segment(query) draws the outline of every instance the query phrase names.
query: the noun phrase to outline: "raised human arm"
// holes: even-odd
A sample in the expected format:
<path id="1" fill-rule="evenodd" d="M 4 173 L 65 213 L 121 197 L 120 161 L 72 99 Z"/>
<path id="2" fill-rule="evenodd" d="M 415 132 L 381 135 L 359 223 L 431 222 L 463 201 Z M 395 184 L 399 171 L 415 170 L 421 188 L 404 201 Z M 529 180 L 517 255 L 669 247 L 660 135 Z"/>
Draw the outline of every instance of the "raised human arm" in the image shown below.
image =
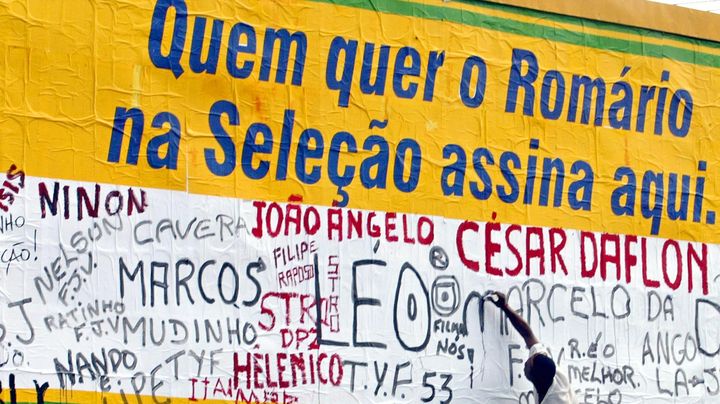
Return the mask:
<path id="1" fill-rule="evenodd" d="M 528 349 L 539 342 L 528 323 L 508 305 L 506 297 L 503 293 L 497 292 L 492 292 L 489 296 L 488 294 L 489 299 L 505 313 L 513 326 L 523 338 Z"/>

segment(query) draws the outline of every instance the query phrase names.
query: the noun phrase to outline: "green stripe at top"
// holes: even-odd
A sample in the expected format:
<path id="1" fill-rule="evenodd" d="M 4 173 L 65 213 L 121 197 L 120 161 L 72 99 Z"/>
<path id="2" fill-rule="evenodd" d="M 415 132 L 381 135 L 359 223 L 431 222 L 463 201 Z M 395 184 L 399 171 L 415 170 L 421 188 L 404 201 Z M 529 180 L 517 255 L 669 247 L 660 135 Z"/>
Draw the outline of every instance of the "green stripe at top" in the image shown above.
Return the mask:
<path id="1" fill-rule="evenodd" d="M 720 49 L 720 43 L 715 41 L 704 39 L 690 37 L 682 35 L 639 27 L 634 27 L 611 22 L 607 22 L 560 14 L 550 12 L 546 12 L 499 3 L 490 2 L 483 0 L 453 0 L 456 2 L 483 8 L 503 11 L 534 18 L 540 18 L 557 22 L 627 34 L 637 35 L 649 37 L 656 39 L 667 39 L 698 46 L 703 46 L 716 49 Z"/>
<path id="2" fill-rule="evenodd" d="M 309 0 L 315 2 L 332 4 L 351 7 L 397 15 L 441 21 L 445 21 L 503 32 L 603 50 L 608 50 L 636 55 L 670 59 L 691 64 L 720 68 L 720 56 L 671 46 L 646 43 L 634 40 L 621 39 L 528 23 L 505 18 L 491 16 L 467 10 L 422 4 L 399 0 Z M 537 12 L 532 16 L 567 18 L 554 14 Z M 516 12 L 521 9 L 525 13 L 535 13 L 530 10 L 507 6 L 503 6 Z M 590 20 L 576 19 L 575 23 L 591 26 Z M 693 43 L 698 41 L 677 35 L 683 41 Z M 642 31 L 625 28 L 632 33 L 637 33 Z M 617 31 L 620 25 L 608 24 L 615 26 Z"/>

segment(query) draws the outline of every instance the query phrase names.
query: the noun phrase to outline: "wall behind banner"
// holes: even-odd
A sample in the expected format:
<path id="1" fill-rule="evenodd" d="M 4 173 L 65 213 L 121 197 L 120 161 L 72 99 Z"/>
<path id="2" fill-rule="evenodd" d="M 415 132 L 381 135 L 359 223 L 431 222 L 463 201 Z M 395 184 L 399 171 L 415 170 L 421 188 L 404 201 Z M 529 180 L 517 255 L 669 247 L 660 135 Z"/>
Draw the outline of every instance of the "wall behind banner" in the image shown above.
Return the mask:
<path id="1" fill-rule="evenodd" d="M 532 387 L 521 372 L 527 353 L 514 329 L 481 297 L 491 290 L 502 290 L 550 348 L 560 370 L 567 373 L 582 403 L 712 402 L 720 392 L 718 268 L 718 143 L 713 139 L 718 110 L 720 51 L 714 42 L 486 3 L 426 1 L 198 1 L 168 0 L 129 2 L 96 1 L 8 1 L 0 6 L 0 171 L 0 264 L 3 289 L 0 328 L 0 394 L 5 402 L 439 402 L 534 402 Z"/>

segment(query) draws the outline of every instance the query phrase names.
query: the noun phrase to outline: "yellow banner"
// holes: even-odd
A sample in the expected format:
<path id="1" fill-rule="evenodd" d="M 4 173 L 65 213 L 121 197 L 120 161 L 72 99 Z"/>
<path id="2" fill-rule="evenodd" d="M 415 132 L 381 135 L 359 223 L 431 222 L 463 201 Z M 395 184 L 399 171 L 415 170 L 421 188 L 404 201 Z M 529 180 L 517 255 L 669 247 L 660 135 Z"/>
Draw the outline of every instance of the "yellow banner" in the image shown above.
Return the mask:
<path id="1" fill-rule="evenodd" d="M 714 138 L 715 122 L 720 119 L 720 84 L 717 79 L 720 51 L 717 43 L 481 3 L 388 0 L 380 3 L 363 0 L 283 1 L 141 0 L 130 3 L 74 1 L 10 1 L 0 4 L 0 99 L 0 164 L 24 170 L 28 175 L 184 190 L 193 193 L 353 207 L 516 223 L 719 242 L 715 213 L 720 207 L 720 143 Z"/>

